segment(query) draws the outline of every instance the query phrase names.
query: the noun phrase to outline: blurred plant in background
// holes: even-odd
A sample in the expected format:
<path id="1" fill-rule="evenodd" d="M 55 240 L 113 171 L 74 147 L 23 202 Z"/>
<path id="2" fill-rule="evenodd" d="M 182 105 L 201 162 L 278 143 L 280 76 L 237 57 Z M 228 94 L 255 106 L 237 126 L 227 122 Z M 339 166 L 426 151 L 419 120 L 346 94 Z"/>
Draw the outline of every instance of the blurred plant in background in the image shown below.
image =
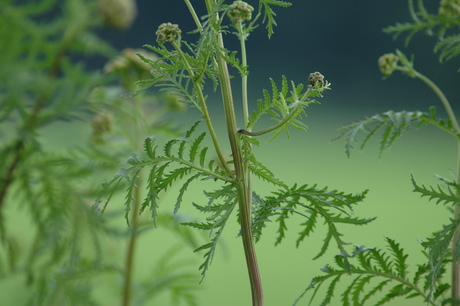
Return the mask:
<path id="1" fill-rule="evenodd" d="M 163 291 L 171 291 L 174 302 L 182 298 L 192 305 L 198 277 L 189 271 L 187 265 L 175 263 L 174 254 L 181 250 L 177 246 L 165 251 L 164 259 L 155 265 L 153 277 L 146 280 L 134 279 L 133 272 L 136 240 L 141 234 L 152 228 L 152 224 L 133 212 L 130 216 L 131 226 L 127 229 L 115 222 L 123 212 L 114 210 L 102 216 L 92 207 L 94 200 L 104 192 L 101 182 L 104 176 L 115 171 L 132 152 L 138 151 L 143 139 L 153 134 L 178 135 L 177 126 L 165 120 L 167 112 L 186 111 L 174 95 L 166 93 L 161 96 L 145 91 L 134 96 L 126 95 L 134 90 L 133 82 L 149 73 L 149 67 L 135 56 L 136 50 L 125 49 L 121 55 L 95 33 L 104 25 L 121 31 L 130 26 L 136 18 L 136 1 L 125 0 L 21 1 L 5 0 L 0 9 L 0 270 L 0 304 L 10 301 L 31 305 L 98 305 L 98 277 L 110 275 L 123 280 L 119 298 L 125 306 L 134 301 L 146 303 Z M 181 215 L 161 214 L 158 222 L 171 231 L 180 234 L 187 246 L 198 247 L 197 237 L 178 225 L 185 218 Z M 102 67 L 94 68 L 94 63 L 110 59 L 102 74 Z M 113 239 L 126 246 L 125 250 L 119 247 L 114 249 L 109 243 Z M 143 53 L 147 57 L 155 59 L 155 55 Z M 136 188 L 137 197 L 141 196 L 140 188 Z"/>
<path id="2" fill-rule="evenodd" d="M 338 290 L 339 281 L 351 275 L 351 283 L 346 286 L 341 296 L 341 305 L 382 305 L 390 302 L 399 297 L 407 299 L 420 297 L 425 305 L 460 305 L 460 164 L 460 128 L 451 104 L 442 91 L 435 83 L 415 69 L 413 57 L 409 59 L 403 52 L 397 50 L 380 57 L 378 61 L 379 68 L 386 79 L 398 71 L 410 77 L 418 79 L 427 85 L 438 97 L 448 117 L 447 119 L 440 118 L 433 105 L 428 112 L 414 111 L 390 111 L 354 122 L 341 128 L 343 132 L 339 139 L 344 137 L 346 144 L 345 150 L 348 157 L 358 141 L 362 141 L 361 149 L 374 137 L 380 133 L 380 154 L 392 146 L 395 141 L 412 127 L 419 128 L 426 125 L 431 125 L 453 136 L 456 140 L 458 149 L 456 170 L 452 179 L 439 177 L 441 184 L 427 187 L 416 182 L 413 174 L 411 178 L 414 191 L 434 202 L 448 207 L 452 214 L 447 223 L 421 243 L 428 262 L 421 264 L 411 264 L 417 267 L 415 272 L 408 269 L 410 263 L 408 255 L 396 240 L 386 237 L 387 249 L 370 248 L 360 245 L 353 250 L 352 268 L 348 267 L 338 255 L 335 260 L 335 265 L 327 265 L 322 269 L 324 274 L 313 279 L 311 285 L 304 293 L 310 290 L 315 291 L 310 302 L 318 295 L 322 300 L 321 305 L 333 304 L 333 296 Z M 416 0 L 417 6 L 409 0 L 409 9 L 412 19 L 411 23 L 401 23 L 388 27 L 384 31 L 397 37 L 406 33 L 406 46 L 416 33 L 423 32 L 438 39 L 434 51 L 440 53 L 440 62 L 453 59 L 460 55 L 460 0 L 442 0 L 437 14 L 429 14 L 425 8 L 422 0 Z M 327 286 L 325 294 L 321 296 L 319 288 Z M 358 138 L 361 133 L 365 135 L 363 139 Z M 411 222 L 408 215 L 407 223 Z"/>

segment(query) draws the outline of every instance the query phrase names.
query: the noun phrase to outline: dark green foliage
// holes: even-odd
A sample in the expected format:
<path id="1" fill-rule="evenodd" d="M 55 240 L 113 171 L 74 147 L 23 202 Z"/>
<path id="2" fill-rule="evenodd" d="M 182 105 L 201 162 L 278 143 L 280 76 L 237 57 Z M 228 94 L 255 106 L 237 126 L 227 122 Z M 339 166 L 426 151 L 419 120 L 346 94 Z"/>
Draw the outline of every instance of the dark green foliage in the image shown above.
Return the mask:
<path id="1" fill-rule="evenodd" d="M 139 155 L 133 155 L 127 162 L 128 167 L 120 170 L 111 181 L 106 184 L 106 189 L 112 186 L 117 186 L 121 180 L 126 179 L 128 182 L 125 206 L 126 206 L 126 212 L 125 216 L 128 222 L 128 218 L 132 203 L 134 199 L 133 192 L 137 185 L 137 179 L 141 171 L 146 167 L 152 167 L 149 171 L 147 189 L 147 195 L 142 204 L 140 209 L 140 213 L 148 207 L 150 208 L 154 222 L 156 218 L 158 205 L 157 201 L 160 192 L 163 192 L 169 189 L 175 181 L 188 177 L 181 189 L 178 195 L 174 211 L 177 212 L 182 202 L 183 196 L 190 183 L 197 180 L 214 179 L 218 179 L 228 182 L 233 182 L 223 171 L 213 167 L 214 163 L 211 161 L 206 165 L 206 160 L 207 147 L 201 147 L 201 144 L 206 134 L 202 133 L 196 138 L 192 140 L 191 136 L 199 124 L 199 120 L 188 130 L 184 137 L 171 139 L 163 146 L 163 155 L 158 155 L 157 150 L 156 139 L 152 137 L 144 139 L 144 148 L 147 155 L 145 159 L 139 159 Z M 110 199 L 110 197 L 104 206 L 103 211 Z"/>
<path id="2" fill-rule="evenodd" d="M 440 178 L 446 186 L 426 187 L 417 183 L 412 175 L 413 191 L 435 203 L 452 206 L 454 214 L 447 225 L 443 225 L 441 230 L 435 232 L 421 243 L 428 260 L 426 264 L 417 265 L 417 270 L 413 278 L 409 278 L 407 255 L 395 240 L 387 238 L 389 252 L 374 248 L 368 248 L 357 246 L 351 259 L 352 267 L 349 271 L 341 255 L 336 256 L 336 264 L 339 268 L 327 266 L 322 270 L 327 274 L 313 279 L 311 287 L 305 291 L 314 289 L 313 299 L 322 285 L 329 282 L 325 297 L 320 305 L 330 304 L 337 284 L 351 270 L 351 282 L 341 295 L 343 305 L 365 305 L 370 302 L 376 305 L 383 305 L 398 297 L 411 298 L 420 297 L 426 305 L 442 305 L 459 304 L 453 300 L 457 294 L 458 283 L 452 277 L 452 283 L 446 281 L 447 264 L 458 262 L 459 258 L 451 258 L 453 254 L 458 254 L 458 242 L 456 235 L 460 221 L 458 217 L 459 187 L 457 182 Z M 405 132 L 414 126 L 418 128 L 426 124 L 430 124 L 455 137 L 458 142 L 460 133 L 456 117 L 449 102 L 437 85 L 414 69 L 413 61 L 408 59 L 403 53 L 397 50 L 393 55 L 401 65 L 396 65 L 387 73 L 382 70 L 388 76 L 396 69 L 410 76 L 418 78 L 429 86 L 437 95 L 449 116 L 449 120 L 438 118 L 434 107 L 431 107 L 429 113 L 403 111 L 399 112 L 390 111 L 346 125 L 342 129 L 342 135 L 337 138 L 345 138 L 345 151 L 349 157 L 359 135 L 360 131 L 365 135 L 360 148 L 365 146 L 369 140 L 380 132 L 380 154 L 387 149 Z M 434 51 L 441 51 L 440 59 L 451 59 L 459 54 L 458 34 L 449 34 L 457 30 L 460 20 L 456 1 L 441 1 L 438 15 L 429 14 L 424 7 L 422 0 L 417 0 L 417 11 L 413 5 L 413 1 L 409 1 L 409 8 L 413 23 L 397 24 L 384 31 L 392 34 L 396 37 L 407 32 L 406 45 L 417 32 L 424 31 L 430 35 L 435 35 L 440 39 Z M 447 297 L 452 286 L 452 297 Z M 371 297 L 378 298 L 377 302 L 372 302 Z M 453 269 L 453 275 L 459 273 Z"/>
<path id="3" fill-rule="evenodd" d="M 270 79 L 272 90 L 272 95 L 266 90 L 263 91 L 264 98 L 258 101 L 257 106 L 257 110 L 254 110 L 248 120 L 247 129 L 252 130 L 258 121 L 265 115 L 271 116 L 270 119 L 281 125 L 274 132 L 270 140 L 274 140 L 284 130 L 289 138 L 289 127 L 293 127 L 302 130 L 307 130 L 307 125 L 301 121 L 302 117 L 306 117 L 305 109 L 309 104 L 320 103 L 313 98 L 317 97 L 321 97 L 321 94 L 324 89 L 329 89 L 329 83 L 326 83 L 325 87 L 318 90 L 310 86 L 305 89 L 303 84 L 297 85 L 291 81 L 291 89 L 290 91 L 287 78 L 283 75 L 280 88 L 279 89 L 274 80 Z M 283 124 L 287 117 L 289 120 Z M 265 133 L 263 130 L 260 134 Z"/>
<path id="4" fill-rule="evenodd" d="M 361 194 L 353 195 L 324 188 L 318 189 L 316 185 L 312 186 L 304 185 L 300 186 L 294 185 L 293 187 L 277 191 L 273 193 L 275 195 L 266 197 L 263 201 L 258 200 L 260 208 L 255 211 L 254 221 L 254 233 L 260 233 L 265 225 L 263 221 L 276 212 L 278 225 L 278 235 L 275 244 L 280 244 L 285 237 L 285 233 L 287 228 L 286 220 L 294 214 L 307 218 L 305 222 L 301 224 L 304 228 L 299 234 L 296 244 L 298 246 L 305 238 L 310 236 L 314 231 L 319 219 L 323 219 L 324 223 L 327 227 L 327 235 L 321 248 L 315 259 L 321 257 L 327 250 L 332 239 L 345 258 L 347 255 L 345 248 L 346 243 L 341 239 L 342 235 L 337 228 L 337 224 L 344 224 L 365 225 L 376 218 L 369 218 L 365 219 L 351 217 L 353 210 L 353 205 L 357 204 L 363 200 L 367 191 Z"/>
<path id="5" fill-rule="evenodd" d="M 304 293 L 310 290 L 315 291 L 309 304 L 318 305 L 330 305 L 334 295 L 339 290 L 344 290 L 341 294 L 341 305 L 383 305 L 389 303 L 395 299 L 403 297 L 407 299 L 418 297 L 423 299 L 429 305 L 437 305 L 431 300 L 436 299 L 442 300 L 442 296 L 450 286 L 440 281 L 444 273 L 438 273 L 434 280 L 437 284 L 435 292 L 431 298 L 429 289 L 432 280 L 424 275 L 430 271 L 429 265 L 418 265 L 416 273 L 411 277 L 408 268 L 408 256 L 400 246 L 392 239 L 386 237 L 387 251 L 376 248 L 367 248 L 361 245 L 355 247 L 349 259 L 351 266 L 346 263 L 344 256 L 338 254 L 335 258 L 335 267 L 328 265 L 321 269 L 326 274 L 314 278 L 310 286 Z M 313 301 L 322 286 L 327 286 L 326 292 L 320 303 Z M 343 289 L 338 289 L 337 285 L 340 279 L 352 278 L 351 282 Z M 376 302 L 372 299 L 377 293 L 379 297 Z M 445 272 L 444 265 L 442 272 Z"/>
<path id="6" fill-rule="evenodd" d="M 259 10 L 260 10 L 262 6 L 264 10 L 264 16 L 263 21 L 268 23 L 267 24 L 268 37 L 271 37 L 274 32 L 273 27 L 277 25 L 277 24 L 274 18 L 276 15 L 272 8 L 270 6 L 290 7 L 291 3 L 285 1 L 275 0 L 260 0 L 259 3 Z"/>
<path id="7" fill-rule="evenodd" d="M 412 19 L 412 23 L 398 23 L 394 26 L 390 26 L 384 29 L 385 32 L 391 34 L 396 38 L 403 34 L 406 34 L 405 44 L 408 45 L 414 35 L 422 31 L 430 35 L 435 35 L 439 40 L 435 47 L 436 52 L 441 51 L 440 56 L 441 61 L 445 59 L 449 60 L 459 55 L 460 53 L 459 35 L 456 33 L 457 29 L 460 24 L 460 20 L 459 16 L 446 13 L 430 14 L 425 8 L 422 0 L 417 0 L 417 8 L 413 5 L 413 0 L 408 1 L 410 14 Z M 456 5 L 454 1 L 452 5 Z"/>
<path id="8" fill-rule="evenodd" d="M 208 232 L 212 237 L 211 242 L 203 245 L 196 249 L 195 252 L 206 250 L 204 255 L 205 261 L 201 264 L 200 269 L 202 272 L 203 279 L 213 259 L 216 248 L 220 238 L 237 202 L 237 194 L 235 189 L 231 184 L 226 184 L 220 189 L 210 192 L 205 192 L 205 194 L 209 200 L 207 205 L 199 205 L 194 203 L 194 206 L 201 212 L 210 214 L 210 215 L 205 222 L 188 222 L 182 224 L 189 226 Z"/>
<path id="9" fill-rule="evenodd" d="M 403 133 L 408 131 L 413 126 L 419 128 L 426 124 L 430 124 L 456 136 L 457 134 L 453 128 L 450 120 L 442 119 L 437 118 L 435 108 L 431 107 L 429 113 L 404 111 L 398 112 L 390 111 L 357 121 L 341 127 L 342 133 L 336 140 L 345 138 L 345 153 L 350 156 L 355 143 L 358 141 L 358 135 L 361 131 L 365 136 L 360 147 L 362 150 L 370 139 L 381 132 L 380 144 L 379 148 L 381 154 L 392 145 Z"/>
<path id="10" fill-rule="evenodd" d="M 120 217 L 118 211 L 113 210 L 102 216 L 95 213 L 97 206 L 90 206 L 101 193 L 106 196 L 101 185 L 102 177 L 120 167 L 120 160 L 132 151 L 130 145 L 136 142 L 136 136 L 129 133 L 135 126 L 140 134 L 164 131 L 175 134 L 171 128 L 157 120 L 149 120 L 150 130 L 142 129 L 147 111 L 136 109 L 134 99 L 120 98 L 126 89 L 114 83 L 114 78 L 101 73 L 103 67 L 92 67 L 95 59 L 104 61 L 118 52 L 95 34 L 101 27 L 101 18 L 94 1 L 85 0 L 65 1 L 16 1 L 4 0 L 0 8 L 0 54 L 0 214 L 0 282 L 2 286 L 1 305 L 9 298 L 17 297 L 33 305 L 98 305 L 93 293 L 99 289 L 98 277 L 109 274 L 124 278 L 123 265 L 109 260 L 119 254 L 108 253 L 106 242 L 107 238 L 123 242 L 133 231 L 116 227 L 113 222 Z M 167 222 L 159 215 L 160 223 L 169 229 L 178 228 L 178 219 Z M 196 237 L 182 229 L 187 244 L 197 247 Z M 3 286 L 11 279 L 17 279 L 15 290 L 6 293 Z M 137 234 L 153 227 L 140 225 Z M 107 119 L 106 125 L 101 129 L 101 114 Z M 191 291 L 184 288 L 188 300 L 192 300 Z M 151 98 L 149 109 L 153 109 L 157 100 Z M 155 113 L 160 116 L 165 113 L 158 106 Z M 182 285 L 192 279 L 184 275 Z M 135 197 L 136 190 L 132 189 L 128 197 Z M 128 174 L 120 172 L 120 177 Z M 125 186 L 119 185 L 115 191 Z"/>

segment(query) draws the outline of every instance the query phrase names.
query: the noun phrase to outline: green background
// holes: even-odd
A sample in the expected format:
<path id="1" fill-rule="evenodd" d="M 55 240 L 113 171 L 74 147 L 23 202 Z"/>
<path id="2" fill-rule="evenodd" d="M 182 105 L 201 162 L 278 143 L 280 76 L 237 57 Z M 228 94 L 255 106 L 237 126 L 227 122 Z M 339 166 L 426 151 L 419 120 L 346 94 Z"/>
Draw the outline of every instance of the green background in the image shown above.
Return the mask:
<path id="1" fill-rule="evenodd" d="M 367 217 L 379 216 L 377 220 L 367 226 L 357 228 L 342 226 L 346 241 L 367 246 L 385 247 L 383 237 L 387 236 L 399 242 L 409 255 L 410 269 L 415 269 L 415 264 L 424 262 L 419 241 L 440 228 L 449 218 L 447 210 L 412 192 L 410 177 L 413 173 L 418 182 L 427 185 L 438 183 L 433 174 L 451 178 L 451 170 L 455 168 L 455 139 L 429 127 L 404 135 L 392 149 L 379 158 L 375 139 L 362 153 L 356 149 L 349 160 L 345 154 L 343 142 L 330 142 L 339 135 L 337 128 L 350 121 L 389 110 L 426 110 L 433 104 L 443 113 L 435 95 L 420 81 L 396 74 L 384 82 L 376 65 L 378 56 L 398 48 L 409 55 L 415 52 L 416 68 L 439 84 L 449 98 L 455 101 L 460 91 L 455 73 L 458 68 L 458 59 L 441 66 L 432 50 L 435 39 L 418 34 L 406 49 L 401 38 L 395 42 L 381 31 L 383 27 L 400 22 L 409 21 L 406 0 L 315 1 L 293 0 L 293 7 L 277 10 L 278 24 L 273 37 L 269 40 L 262 26 L 248 38 L 249 79 L 251 106 L 261 95 L 261 89 L 269 87 L 269 77 L 279 81 L 283 74 L 297 82 L 306 82 L 309 72 L 320 71 L 332 85 L 332 91 L 326 92 L 319 105 L 312 105 L 307 109 L 309 132 L 293 131 L 290 140 L 283 136 L 274 142 L 255 149 L 259 159 L 288 184 L 298 183 L 313 184 L 355 194 L 369 188 L 368 198 L 356 210 L 356 216 Z M 302 218 L 294 217 L 288 227 L 288 238 L 279 246 L 275 247 L 276 224 L 269 224 L 257 249 L 267 306 L 290 305 L 338 251 L 333 248 L 321 259 L 313 261 L 324 237 L 324 226 L 318 225 L 316 234 L 296 248 L 295 241 Z M 210 269 L 199 293 L 200 305 L 249 305 L 250 297 L 248 280 L 237 223 L 235 219 L 228 226 Z M 132 28 L 122 33 L 109 32 L 101 34 L 121 49 L 127 47 L 137 48 L 145 44 L 154 44 L 154 31 L 161 22 L 179 23 L 184 32 L 193 30 L 193 22 L 181 0 L 152 1 L 139 1 L 139 16 Z M 138 246 L 135 278 L 152 278 L 152 268 L 170 246 L 181 240 L 161 228 L 142 236 Z M 65 125 L 51 128 L 50 144 L 75 146 L 88 128 Z M 120 279 L 103 275 L 94 286 L 105 306 L 119 304 Z M 123 245 L 119 241 L 107 240 L 107 249 L 113 255 L 108 261 L 119 262 L 123 260 Z M 214 122 L 222 122 L 224 117 L 219 96 L 210 94 Z M 194 255 L 191 249 L 185 249 L 178 257 L 192 260 L 191 271 L 198 273 L 202 255 Z M 184 213 L 193 212 L 186 204 L 203 199 L 200 186 L 195 185 L 184 205 Z M 160 209 L 167 212 L 173 209 L 174 193 L 170 192 L 163 201 Z M 422 300 L 394 300 L 390 305 L 423 305 Z M 16 305 L 22 298 L 15 294 L 12 299 L 0 298 L 0 305 Z M 200 116 L 191 109 L 181 122 L 193 122 Z M 166 294 L 155 299 L 153 305 L 169 305 L 169 298 Z M 257 192 L 267 194 L 271 191 L 267 184 L 256 182 Z M 1 292 L 15 290 L 16 279 L 2 285 Z M 236 39 L 228 35 L 227 48 L 237 47 Z M 219 136 L 225 140 L 224 126 L 220 126 Z M 308 305 L 309 294 L 298 305 Z M 184 39 L 193 41 L 194 35 L 184 35 Z M 239 85 L 233 82 L 237 93 Z M 435 3 L 427 7 L 434 9 Z"/>

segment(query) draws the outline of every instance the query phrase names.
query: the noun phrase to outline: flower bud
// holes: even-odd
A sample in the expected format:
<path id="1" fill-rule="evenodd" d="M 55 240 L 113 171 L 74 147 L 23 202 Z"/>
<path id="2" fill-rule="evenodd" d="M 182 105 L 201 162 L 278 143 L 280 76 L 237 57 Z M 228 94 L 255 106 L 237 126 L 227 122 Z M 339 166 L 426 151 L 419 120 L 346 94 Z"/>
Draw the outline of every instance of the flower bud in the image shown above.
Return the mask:
<path id="1" fill-rule="evenodd" d="M 102 15 L 104 24 L 109 28 L 120 29 L 126 29 L 130 27 L 135 19 L 137 13 L 137 9 L 135 0 L 98 0 L 98 4 L 99 10 Z"/>
<path id="2" fill-rule="evenodd" d="M 439 10 L 439 15 L 445 17 L 460 17 L 460 0 L 441 0 Z"/>
<path id="3" fill-rule="evenodd" d="M 241 1 L 234 1 L 234 3 L 229 6 L 228 16 L 232 22 L 232 23 L 236 24 L 244 21 L 248 21 L 251 20 L 254 9 L 253 7 L 245 2 Z"/>
<path id="4" fill-rule="evenodd" d="M 398 56 L 392 53 L 388 53 L 381 56 L 378 60 L 378 64 L 379 68 L 382 73 L 383 74 L 387 76 L 391 75 L 395 69 L 399 60 Z"/>
<path id="5" fill-rule="evenodd" d="M 112 129 L 112 123 L 113 119 L 111 115 L 107 113 L 103 112 L 94 116 L 91 121 L 92 131 L 92 138 L 93 142 L 98 143 L 102 143 L 103 141 L 103 135 L 111 131 Z"/>
<path id="6" fill-rule="evenodd" d="M 320 87 L 324 86 L 325 82 L 324 80 L 324 76 L 321 73 L 317 72 L 313 72 L 315 73 L 310 73 L 308 80 L 311 87 L 317 88 Z"/>
<path id="7" fill-rule="evenodd" d="M 140 54 L 144 57 L 152 60 L 156 60 L 158 59 L 157 55 L 151 52 L 148 52 L 142 49 L 137 49 L 127 48 L 122 50 L 122 54 L 109 61 L 104 67 L 104 73 L 117 73 L 121 74 L 126 72 L 133 71 L 143 74 L 144 72 L 148 74 L 151 68 L 150 65 L 143 61 L 137 54 Z"/>
<path id="8" fill-rule="evenodd" d="M 159 26 L 157 32 L 156 30 L 157 40 L 158 44 L 162 44 L 168 41 L 171 42 L 175 41 L 181 33 L 181 29 L 180 31 L 178 24 L 171 24 L 169 21 L 168 23 L 164 23 Z"/>

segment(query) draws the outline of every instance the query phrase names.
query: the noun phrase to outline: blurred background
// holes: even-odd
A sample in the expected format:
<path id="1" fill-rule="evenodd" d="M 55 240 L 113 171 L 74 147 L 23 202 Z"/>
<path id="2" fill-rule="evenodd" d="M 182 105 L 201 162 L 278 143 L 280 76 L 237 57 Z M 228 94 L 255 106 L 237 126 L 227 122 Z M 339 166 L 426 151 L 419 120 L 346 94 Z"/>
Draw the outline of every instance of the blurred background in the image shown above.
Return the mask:
<path id="1" fill-rule="evenodd" d="M 351 230 L 345 240 L 358 244 L 383 247 L 384 235 L 396 239 L 415 262 L 423 262 L 419 241 L 439 228 L 449 215 L 444 207 L 438 207 L 412 192 L 410 175 L 414 174 L 417 180 L 426 184 L 437 184 L 433 174 L 451 177 L 450 171 L 455 167 L 455 140 L 429 127 L 403 136 L 390 151 L 378 158 L 377 139 L 363 152 L 356 150 L 350 160 L 345 156 L 343 142 L 329 142 L 339 135 L 337 128 L 353 120 L 390 110 L 414 110 L 427 111 L 433 104 L 442 115 L 442 107 L 433 92 L 418 80 L 396 73 L 384 81 L 377 65 L 377 58 L 383 54 L 399 49 L 409 56 L 415 53 L 415 68 L 438 84 L 451 101 L 455 110 L 459 111 L 458 58 L 440 65 L 438 57 L 432 50 L 436 39 L 419 33 L 414 36 L 408 47 L 404 45 L 404 36 L 396 40 L 381 30 L 389 25 L 411 21 L 407 1 L 397 0 L 384 1 L 366 0 L 347 1 L 333 0 L 322 1 L 292 0 L 292 7 L 276 9 L 278 27 L 270 40 L 264 27 L 260 27 L 251 34 L 247 43 L 248 54 L 250 99 L 252 104 L 261 97 L 261 90 L 269 87 L 269 77 L 278 82 L 283 74 L 296 82 L 306 83 L 309 72 L 320 71 L 332 85 L 332 90 L 325 93 L 320 105 L 312 105 L 307 112 L 307 124 L 310 129 L 307 133 L 294 132 L 290 140 L 281 139 L 258 149 L 263 161 L 288 183 L 297 182 L 324 186 L 352 193 L 370 189 L 368 199 L 355 214 L 365 217 L 379 216 L 374 223 L 363 228 Z M 311 276 L 320 274 L 319 269 L 331 260 L 327 257 L 312 261 L 322 237 L 321 226 L 318 234 L 307 240 L 296 250 L 294 241 L 298 230 L 293 224 L 288 231 L 292 236 L 280 246 L 274 247 L 275 226 L 268 229 L 258 247 L 258 252 L 266 296 L 266 306 L 289 305 L 308 286 Z M 241 243 L 236 237 L 237 226 L 228 229 L 224 247 L 219 251 L 203 285 L 206 289 L 200 295 L 200 305 L 247 305 L 249 294 Z M 194 24 L 181 0 L 168 1 L 138 1 L 139 15 L 132 27 L 124 33 L 105 33 L 120 49 L 128 46 L 136 48 L 146 44 L 154 44 L 156 27 L 163 22 L 178 23 L 184 32 L 194 30 Z M 228 34 L 225 42 L 228 49 L 238 50 L 238 42 L 234 36 Z M 396 300 L 390 305 L 420 305 L 421 301 Z M 426 9 L 436 13 L 439 1 L 425 1 Z M 212 106 L 216 116 L 223 116 L 221 104 L 216 95 L 216 104 Z M 205 13 L 200 1 L 193 1 L 199 14 Z M 193 41 L 195 34 L 184 35 L 183 39 Z M 239 85 L 237 77 L 232 85 L 238 90 Z M 299 305 L 308 305 L 308 295 Z M 256 1 L 247 1 L 255 6 Z"/>
<path id="2" fill-rule="evenodd" d="M 370 189 L 367 199 L 355 212 L 360 217 L 379 217 L 371 224 L 362 228 L 343 228 L 346 242 L 384 248 L 384 236 L 396 239 L 408 253 L 413 271 L 416 263 L 424 262 L 419 241 L 439 229 L 449 216 L 447 210 L 412 192 L 411 174 L 424 185 L 437 184 L 434 173 L 451 179 L 451 170 L 456 167 L 456 140 L 430 127 L 414 130 L 402 137 L 390 150 L 379 157 L 377 138 L 363 151 L 355 150 L 349 160 L 344 152 L 344 142 L 330 142 L 341 133 L 336 129 L 348 122 L 387 111 L 416 110 L 427 111 L 430 106 L 436 106 L 440 115 L 444 114 L 441 105 L 432 91 L 420 81 L 396 73 L 384 81 L 376 63 L 379 56 L 400 49 L 407 55 L 415 54 L 415 68 L 433 80 L 453 103 L 454 110 L 459 111 L 458 58 L 440 65 L 438 57 L 432 50 L 436 39 L 420 33 L 414 36 L 408 47 L 404 46 L 404 37 L 394 40 L 381 29 L 399 22 L 411 21 L 406 0 L 360 0 L 350 1 L 328 0 L 319 1 L 293 0 L 292 7 L 276 9 L 278 26 L 270 40 L 263 25 L 250 34 L 247 44 L 248 53 L 250 102 L 253 107 L 264 89 L 270 89 L 269 77 L 278 82 L 283 75 L 297 83 L 307 83 L 308 74 L 319 70 L 332 85 L 332 90 L 325 93 L 320 105 L 312 105 L 307 109 L 309 132 L 292 131 L 290 140 L 283 136 L 274 142 L 255 149 L 262 162 L 288 184 L 313 184 L 350 193 L 358 193 Z M 321 259 L 313 261 L 324 237 L 324 228 L 318 224 L 318 232 L 296 248 L 295 243 L 302 219 L 295 219 L 288 227 L 288 238 L 280 246 L 274 247 L 277 226 L 268 227 L 257 247 L 267 306 L 291 305 L 309 284 L 312 277 L 322 274 L 320 270 L 339 251 L 333 248 Z M 202 283 L 199 293 L 199 305 L 248 305 L 250 294 L 241 241 L 237 237 L 238 227 L 235 219 L 228 227 L 207 276 Z M 146 44 L 155 44 L 155 32 L 159 24 L 165 22 L 178 23 L 184 33 L 194 30 L 194 24 L 185 5 L 179 0 L 157 0 L 153 1 L 138 1 L 138 16 L 131 28 L 121 31 L 106 31 L 98 33 L 120 50 L 128 47 L 139 48 Z M 160 257 L 159 252 L 169 247 L 174 236 L 162 235 L 161 229 L 153 236 L 144 234 L 140 239 L 135 271 L 138 277 L 147 277 Z M 118 279 L 101 279 L 99 293 L 109 305 L 119 304 Z M 218 93 L 210 95 L 214 122 L 224 121 L 222 106 Z M 183 119 L 183 129 L 200 117 L 192 108 Z M 238 50 L 239 43 L 233 35 L 227 35 L 225 43 L 230 50 Z M 395 300 L 391 305 L 421 305 L 422 301 Z M 271 187 L 256 181 L 257 192 L 268 195 Z M 166 294 L 154 300 L 155 305 L 169 305 L 170 297 Z M 190 198 L 183 206 L 201 197 L 201 190 L 193 190 Z M 431 1 L 425 5 L 429 11 L 436 12 L 439 1 Z M 194 4 L 199 15 L 206 13 L 201 1 L 195 0 Z M 192 42 L 196 39 L 196 34 L 184 34 L 182 39 Z M 239 85 L 236 70 L 233 87 L 238 93 Z M 116 251 L 119 246 L 113 241 L 109 241 L 110 248 Z M 193 257 L 197 273 L 201 258 Z M 221 125 L 219 135 L 224 139 L 227 135 Z M 308 294 L 298 305 L 308 305 Z M 105 63 L 94 60 L 94 67 L 102 67 Z M 62 131 L 55 131 L 57 138 L 64 138 Z M 164 202 L 174 199 L 174 194 L 168 194 Z M 164 205 L 161 209 L 172 211 L 172 206 Z M 189 253 L 181 253 L 182 258 L 189 258 Z M 258 2 L 249 0 L 255 7 Z M 194 213 L 192 208 L 184 211 Z"/>

